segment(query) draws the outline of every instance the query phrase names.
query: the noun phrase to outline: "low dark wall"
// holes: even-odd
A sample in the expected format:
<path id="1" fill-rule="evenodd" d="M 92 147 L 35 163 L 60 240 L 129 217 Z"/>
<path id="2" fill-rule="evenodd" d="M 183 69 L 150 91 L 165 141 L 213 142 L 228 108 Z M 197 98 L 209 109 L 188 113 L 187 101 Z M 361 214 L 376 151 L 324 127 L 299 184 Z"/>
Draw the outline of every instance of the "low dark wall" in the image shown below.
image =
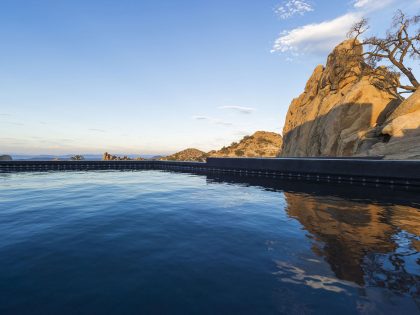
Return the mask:
<path id="1" fill-rule="evenodd" d="M 226 159 L 210 158 L 206 160 L 209 167 L 230 168 L 235 168 L 247 170 L 275 171 L 278 172 L 298 174 L 313 174 L 339 176 L 352 177 L 375 177 L 400 180 L 420 180 L 420 161 L 388 160 L 352 159 L 342 159 L 286 158 L 264 159 L 254 159 L 232 158 Z"/>
<path id="2" fill-rule="evenodd" d="M 408 186 L 420 186 L 420 161 L 396 161 L 361 159 L 352 159 L 280 158 L 208 158 L 207 163 L 195 162 L 157 161 L 10 161 L 0 162 L 0 172 L 38 171 L 95 170 L 138 170 L 143 169 L 172 170 L 236 174 L 243 176 L 262 176 L 286 179 L 292 179 L 334 182 L 353 182 Z"/>
<path id="3" fill-rule="evenodd" d="M 189 169 L 201 167 L 206 165 L 206 163 L 192 162 L 180 162 L 176 161 L 172 162 L 166 161 L 150 161 L 144 160 L 146 161 L 14 161 L 0 162 L 0 172 L 38 171 L 61 171 L 72 170 L 76 171 L 91 170 L 127 170 L 148 169 L 187 168 Z"/>

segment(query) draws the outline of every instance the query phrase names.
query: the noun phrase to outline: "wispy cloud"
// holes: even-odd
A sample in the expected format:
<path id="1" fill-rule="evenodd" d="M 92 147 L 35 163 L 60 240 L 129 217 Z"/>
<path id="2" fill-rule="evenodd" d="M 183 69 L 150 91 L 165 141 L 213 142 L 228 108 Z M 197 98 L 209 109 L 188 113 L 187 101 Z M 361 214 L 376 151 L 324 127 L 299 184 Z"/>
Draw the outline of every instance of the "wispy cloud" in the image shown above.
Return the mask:
<path id="1" fill-rule="evenodd" d="M 290 1 L 285 1 L 275 9 L 275 11 L 281 19 L 287 19 L 292 17 L 295 15 L 303 15 L 314 10 L 311 4 L 306 1 L 300 0 L 288 0 Z"/>
<path id="2" fill-rule="evenodd" d="M 221 109 L 225 109 L 234 110 L 243 114 L 249 114 L 255 111 L 255 108 L 246 107 L 238 106 L 222 106 L 218 108 Z"/>
<path id="3" fill-rule="evenodd" d="M 193 119 L 198 120 L 211 120 L 211 118 L 206 116 L 193 116 Z"/>
<path id="4" fill-rule="evenodd" d="M 89 131 L 99 132 L 104 133 L 106 132 L 106 130 L 93 128 L 90 128 Z"/>
<path id="5" fill-rule="evenodd" d="M 12 125 L 20 126 L 24 126 L 24 123 L 18 122 L 12 122 L 6 121 L 2 121 L 2 123 Z"/>
<path id="6" fill-rule="evenodd" d="M 333 47 L 346 38 L 346 34 L 354 23 L 361 19 L 361 17 L 370 13 L 375 12 L 392 4 L 396 0 L 353 0 L 351 9 L 347 13 L 334 18 L 317 23 L 308 24 L 289 30 L 282 31 L 273 46 L 272 52 L 289 53 L 301 55 L 307 53 L 322 53 L 329 52 Z"/>
<path id="7" fill-rule="evenodd" d="M 193 116 L 193 119 L 201 121 L 207 121 L 213 124 L 217 125 L 228 126 L 232 126 L 233 124 L 233 123 L 225 121 L 219 119 L 206 116 Z"/>
<path id="8" fill-rule="evenodd" d="M 390 4 L 396 0 L 355 0 L 353 6 L 358 9 L 374 10 L 382 8 L 389 5 Z"/>

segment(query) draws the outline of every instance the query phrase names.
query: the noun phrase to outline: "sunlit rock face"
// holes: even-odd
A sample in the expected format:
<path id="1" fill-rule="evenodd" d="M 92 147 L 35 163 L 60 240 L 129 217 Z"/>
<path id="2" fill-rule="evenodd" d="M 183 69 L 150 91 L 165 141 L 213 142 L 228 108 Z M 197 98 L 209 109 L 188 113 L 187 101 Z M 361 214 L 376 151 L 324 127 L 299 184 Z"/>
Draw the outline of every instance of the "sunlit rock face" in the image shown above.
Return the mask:
<path id="1" fill-rule="evenodd" d="M 206 153 L 200 150 L 193 148 L 189 148 L 184 150 L 183 150 L 174 154 L 164 157 L 159 158 L 160 160 L 177 161 L 189 161 L 204 162 L 206 159 Z"/>
<path id="2" fill-rule="evenodd" d="M 393 92 L 378 88 L 377 80 L 368 75 L 363 75 L 363 69 L 369 66 L 363 62 L 362 54 L 362 46 L 354 46 L 354 40 L 350 39 L 338 45 L 328 57 L 325 67 L 321 65 L 317 66 L 307 83 L 304 92 L 297 98 L 292 101 L 288 111 L 283 132 L 283 144 L 280 156 L 296 157 L 315 156 L 352 156 L 365 150 L 378 141 L 376 137 L 370 140 L 369 133 L 373 128 L 383 123 L 388 115 L 401 103 L 396 98 Z"/>
<path id="3" fill-rule="evenodd" d="M 379 156 L 383 156 L 387 159 L 420 159 L 420 90 L 418 90 L 403 102 L 398 107 L 388 118 L 384 123 L 373 130 L 373 133 L 377 135 L 377 142 L 370 148 L 365 151 L 360 152 L 360 155 Z M 381 141 L 378 139 L 386 139 L 386 141 Z"/>
<path id="4" fill-rule="evenodd" d="M 208 154 L 209 157 L 274 157 L 278 155 L 282 144 L 282 135 L 272 132 L 258 131 L 253 134 L 249 136 L 246 136 L 238 142 L 235 142 L 228 146 L 216 151 L 210 151 Z"/>

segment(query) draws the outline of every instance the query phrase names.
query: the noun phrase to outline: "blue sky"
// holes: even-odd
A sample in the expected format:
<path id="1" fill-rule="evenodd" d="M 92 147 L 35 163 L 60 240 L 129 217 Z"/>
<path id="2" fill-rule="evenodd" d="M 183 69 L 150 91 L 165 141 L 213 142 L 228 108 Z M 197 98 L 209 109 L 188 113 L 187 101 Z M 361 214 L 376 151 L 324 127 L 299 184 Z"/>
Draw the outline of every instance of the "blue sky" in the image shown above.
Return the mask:
<path id="1" fill-rule="evenodd" d="M 394 11 L 399 8 L 409 13 L 419 13 L 420 0 L 291 0 L 285 1 L 257 0 L 201 0 L 1 0 L 0 5 L 0 123 L 0 153 L 56 154 L 73 153 L 99 153 L 103 152 L 157 154 L 168 153 L 189 147 L 195 147 L 204 150 L 217 149 L 257 130 L 281 132 L 288 107 L 292 99 L 301 93 L 308 77 L 317 64 L 324 63 L 331 48 L 345 38 L 346 29 L 363 15 L 371 19 L 373 33 L 382 34 L 389 24 Z"/>

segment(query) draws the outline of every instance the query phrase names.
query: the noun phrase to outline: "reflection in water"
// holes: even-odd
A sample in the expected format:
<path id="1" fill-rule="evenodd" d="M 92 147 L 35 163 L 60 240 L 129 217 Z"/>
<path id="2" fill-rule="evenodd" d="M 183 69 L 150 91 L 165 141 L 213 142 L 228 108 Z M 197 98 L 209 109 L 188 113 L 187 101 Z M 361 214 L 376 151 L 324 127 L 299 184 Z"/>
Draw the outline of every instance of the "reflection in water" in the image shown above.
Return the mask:
<path id="1" fill-rule="evenodd" d="M 224 182 L 233 182 L 259 186 L 269 190 L 284 191 L 287 206 L 286 210 L 289 216 L 298 220 L 309 233 L 308 237 L 312 239 L 312 251 L 328 262 L 336 277 L 345 282 L 339 282 L 335 279 L 308 273 L 300 268 L 281 261 L 277 262 L 279 280 L 284 282 L 304 284 L 316 288 L 338 292 L 346 291 L 342 284 L 355 283 L 363 288 L 376 287 L 388 289 L 395 293 L 411 295 L 420 308 L 420 210 L 418 196 L 412 193 L 345 186 L 337 187 L 305 183 L 274 181 L 258 178 L 208 176 L 209 181 Z"/>
<path id="2" fill-rule="evenodd" d="M 287 211 L 289 215 L 297 219 L 315 239 L 312 250 L 327 261 L 338 278 L 343 280 L 352 281 L 360 285 L 384 287 L 399 293 L 407 293 L 418 299 L 420 298 L 420 254 L 415 247 L 419 239 L 420 211 L 415 208 L 406 206 L 366 204 L 333 197 L 304 196 L 294 193 L 285 193 L 287 201 Z"/>
<path id="3" fill-rule="evenodd" d="M 314 242 L 313 249 L 317 254 L 324 257 L 328 261 L 336 275 L 341 279 L 353 281 L 359 284 L 363 284 L 363 271 L 360 263 L 366 252 L 373 252 L 385 253 L 395 250 L 395 244 L 389 240 L 393 234 L 393 227 L 386 223 L 386 219 L 383 208 L 373 205 L 366 205 L 346 201 L 336 198 L 314 197 L 306 197 L 298 194 L 286 193 L 287 205 L 287 211 L 290 216 L 297 218 L 302 225 L 320 242 Z"/>
<path id="4" fill-rule="evenodd" d="M 309 286 L 314 289 L 321 289 L 338 293 L 342 292 L 346 292 L 345 287 L 341 286 L 351 286 L 351 284 L 346 282 L 340 281 L 334 278 L 313 274 L 309 274 L 304 270 L 298 267 L 292 265 L 286 262 L 281 261 L 277 261 L 277 266 L 279 270 L 273 274 L 277 275 L 282 282 Z"/>

